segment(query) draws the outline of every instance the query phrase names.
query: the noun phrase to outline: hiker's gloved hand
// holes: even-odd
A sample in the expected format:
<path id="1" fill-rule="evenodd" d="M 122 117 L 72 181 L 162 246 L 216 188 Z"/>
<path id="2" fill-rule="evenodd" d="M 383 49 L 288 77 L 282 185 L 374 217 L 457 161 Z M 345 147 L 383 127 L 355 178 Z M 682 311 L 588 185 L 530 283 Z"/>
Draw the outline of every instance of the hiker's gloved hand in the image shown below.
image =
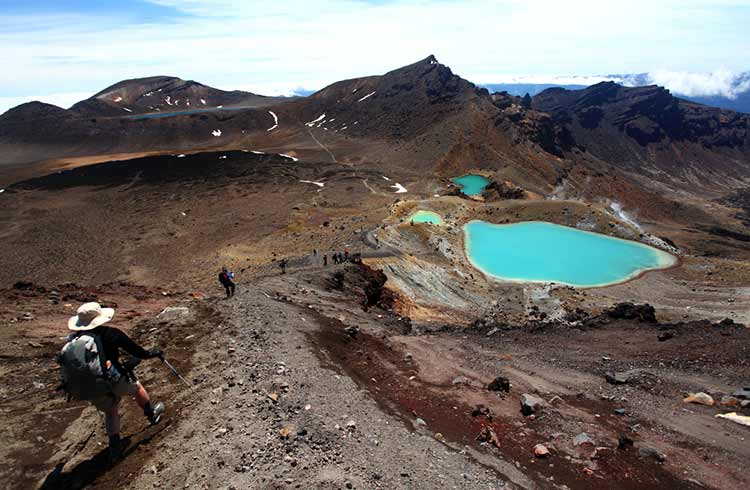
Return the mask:
<path id="1" fill-rule="evenodd" d="M 147 351 L 149 355 L 149 358 L 157 358 L 157 357 L 162 360 L 163 360 L 164 356 L 164 354 L 162 350 L 156 349 L 152 349 L 148 351 Z"/>
<path id="2" fill-rule="evenodd" d="M 131 371 L 140 364 L 141 361 L 142 360 L 136 357 L 132 356 L 122 363 L 122 366 L 126 372 L 130 372 Z"/>

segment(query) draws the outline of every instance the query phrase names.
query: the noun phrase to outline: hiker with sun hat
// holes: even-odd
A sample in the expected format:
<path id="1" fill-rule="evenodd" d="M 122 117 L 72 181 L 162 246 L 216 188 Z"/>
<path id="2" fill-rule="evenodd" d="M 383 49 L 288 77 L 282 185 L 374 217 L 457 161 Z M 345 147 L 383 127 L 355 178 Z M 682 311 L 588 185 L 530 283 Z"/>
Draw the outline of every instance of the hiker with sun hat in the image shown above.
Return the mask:
<path id="1" fill-rule="evenodd" d="M 120 363 L 120 350 L 124 351 L 138 359 L 163 358 L 163 352 L 157 349 L 145 350 L 119 329 L 102 325 L 112 319 L 115 310 L 111 308 L 102 308 L 99 303 L 91 302 L 80 306 L 77 311 L 77 315 L 70 318 L 68 328 L 74 332 L 69 335 L 58 359 L 62 369 L 63 387 L 71 398 L 90 401 L 96 408 L 105 413 L 105 423 L 109 441 L 110 458 L 114 460 L 122 454 L 124 446 L 120 436 L 120 425 L 119 402 L 123 396 L 132 396 L 152 425 L 157 424 L 164 410 L 164 403 L 152 404 L 148 394 L 127 367 Z"/>

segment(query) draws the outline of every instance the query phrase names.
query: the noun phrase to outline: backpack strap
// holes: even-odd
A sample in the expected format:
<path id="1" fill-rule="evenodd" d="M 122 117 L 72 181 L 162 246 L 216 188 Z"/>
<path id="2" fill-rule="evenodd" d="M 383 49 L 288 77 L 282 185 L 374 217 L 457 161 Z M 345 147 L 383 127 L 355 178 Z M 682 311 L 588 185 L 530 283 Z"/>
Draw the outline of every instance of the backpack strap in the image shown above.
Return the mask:
<path id="1" fill-rule="evenodd" d="M 100 336 L 96 334 L 89 334 L 94 340 L 96 344 L 102 371 L 103 375 L 105 379 L 110 379 L 110 374 L 106 364 L 108 360 L 105 358 L 103 344 L 102 344 Z"/>

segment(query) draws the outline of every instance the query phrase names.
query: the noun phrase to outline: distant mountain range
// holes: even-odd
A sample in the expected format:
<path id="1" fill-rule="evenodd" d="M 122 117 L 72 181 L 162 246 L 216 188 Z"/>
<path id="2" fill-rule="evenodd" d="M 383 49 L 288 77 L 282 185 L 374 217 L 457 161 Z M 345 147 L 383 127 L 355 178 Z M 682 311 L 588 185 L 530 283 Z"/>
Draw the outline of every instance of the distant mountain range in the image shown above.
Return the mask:
<path id="1" fill-rule="evenodd" d="M 431 56 L 384 74 L 336 82 L 306 97 L 271 98 L 244 92 L 228 92 L 172 77 L 153 77 L 122 81 L 67 109 L 37 102 L 26 103 L 0 115 L 0 168 L 69 158 L 162 152 L 174 154 L 237 149 L 284 154 L 300 161 L 372 166 L 384 174 L 411 172 L 415 177 L 459 175 L 473 169 L 485 169 L 536 194 L 555 197 L 564 196 L 588 200 L 611 199 L 638 211 L 642 217 L 692 220 L 681 203 L 664 200 L 664 187 L 715 196 L 746 185 L 750 178 L 750 115 L 702 105 L 680 98 L 660 86 L 628 87 L 623 83 L 637 84 L 638 79 L 603 81 L 577 91 L 551 87 L 528 100 L 476 86 Z"/>
<path id="2" fill-rule="evenodd" d="M 619 74 L 588 76 L 529 76 L 513 77 L 500 83 L 488 83 L 480 85 L 493 92 L 507 92 L 511 95 L 522 96 L 527 93 L 534 96 L 549 88 L 557 87 L 572 90 L 580 90 L 604 81 L 611 81 L 627 87 L 641 87 L 653 85 L 663 86 L 676 96 L 697 103 L 750 114 L 750 71 L 735 75 L 720 72 L 709 74 L 674 72 L 655 72 L 657 73 Z"/>

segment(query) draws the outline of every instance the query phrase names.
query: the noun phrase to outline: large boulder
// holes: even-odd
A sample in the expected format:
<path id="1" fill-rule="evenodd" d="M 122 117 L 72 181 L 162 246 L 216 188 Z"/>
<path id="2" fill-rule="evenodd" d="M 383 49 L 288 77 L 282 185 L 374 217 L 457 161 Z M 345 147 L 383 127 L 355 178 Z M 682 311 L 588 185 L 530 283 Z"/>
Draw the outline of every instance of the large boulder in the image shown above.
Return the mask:
<path id="1" fill-rule="evenodd" d="M 165 307 L 156 317 L 158 321 L 171 323 L 174 324 L 183 324 L 188 322 L 192 317 L 192 313 L 188 307 L 179 306 Z"/>
<path id="2" fill-rule="evenodd" d="M 657 323 L 654 307 L 648 304 L 637 305 L 632 303 L 624 302 L 625 303 L 620 303 L 605 311 L 605 314 L 609 317 L 615 319 L 621 319 L 636 320 L 648 323 Z"/>

